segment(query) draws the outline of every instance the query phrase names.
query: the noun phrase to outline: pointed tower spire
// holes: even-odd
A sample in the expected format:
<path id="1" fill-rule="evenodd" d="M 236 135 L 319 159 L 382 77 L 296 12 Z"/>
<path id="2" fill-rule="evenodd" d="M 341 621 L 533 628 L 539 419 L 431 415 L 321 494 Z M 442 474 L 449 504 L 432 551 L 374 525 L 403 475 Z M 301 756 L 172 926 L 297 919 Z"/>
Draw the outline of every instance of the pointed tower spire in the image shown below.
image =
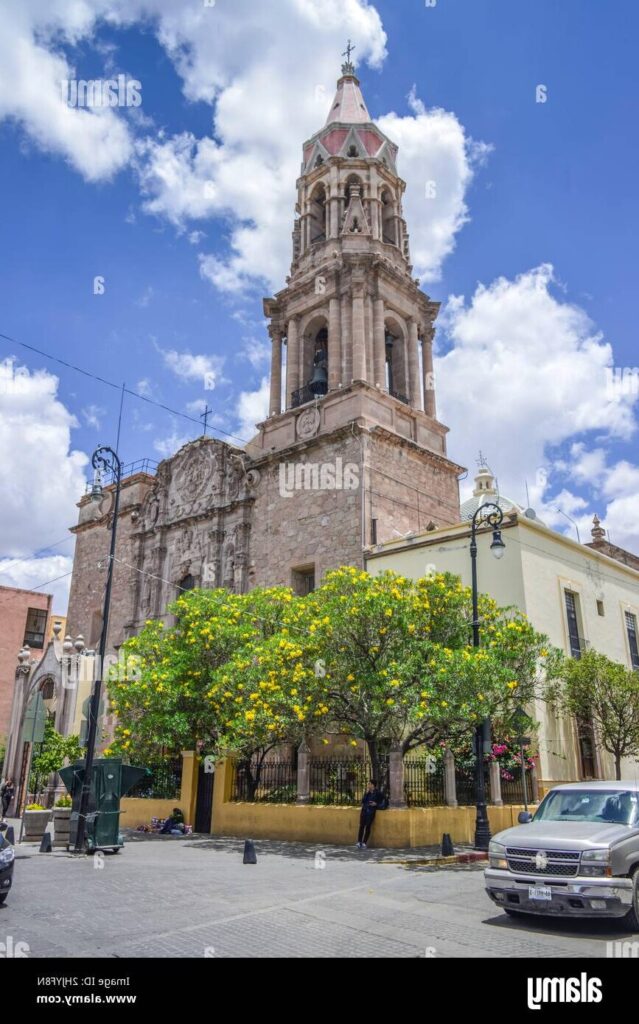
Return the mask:
<path id="1" fill-rule="evenodd" d="M 336 95 L 324 126 L 334 123 L 349 124 L 362 124 L 371 122 L 371 118 L 366 106 L 360 87 L 360 83 L 355 74 L 355 67 L 351 59 L 351 55 L 355 48 L 349 39 L 346 50 L 343 55 L 347 60 L 342 66 L 342 77 L 338 80 Z"/>

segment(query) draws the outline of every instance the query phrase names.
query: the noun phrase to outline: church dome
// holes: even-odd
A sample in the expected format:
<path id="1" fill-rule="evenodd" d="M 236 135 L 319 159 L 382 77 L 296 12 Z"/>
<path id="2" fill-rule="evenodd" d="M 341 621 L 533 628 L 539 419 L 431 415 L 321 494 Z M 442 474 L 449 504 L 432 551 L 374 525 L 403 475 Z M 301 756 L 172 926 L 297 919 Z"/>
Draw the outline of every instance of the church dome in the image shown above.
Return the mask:
<path id="1" fill-rule="evenodd" d="M 499 493 L 494 475 L 480 454 L 479 469 L 475 479 L 475 486 L 472 497 L 461 504 L 461 521 L 470 521 L 479 507 L 485 504 L 491 503 L 498 505 L 504 514 L 512 511 L 523 514 L 525 510 L 521 505 L 504 495 Z"/>

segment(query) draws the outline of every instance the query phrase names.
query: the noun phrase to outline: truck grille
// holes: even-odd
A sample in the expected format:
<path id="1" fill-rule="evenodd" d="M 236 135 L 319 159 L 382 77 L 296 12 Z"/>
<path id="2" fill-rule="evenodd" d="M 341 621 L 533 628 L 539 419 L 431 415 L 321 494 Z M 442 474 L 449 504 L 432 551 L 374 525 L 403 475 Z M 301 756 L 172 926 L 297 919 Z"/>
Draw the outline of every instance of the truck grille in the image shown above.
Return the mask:
<path id="1" fill-rule="evenodd" d="M 507 860 L 510 872 L 547 876 L 577 876 L 579 867 L 580 852 L 564 851 L 542 851 L 527 849 L 507 848 Z M 546 857 L 547 863 L 543 866 L 539 866 L 536 862 L 537 856 L 541 853 Z"/>

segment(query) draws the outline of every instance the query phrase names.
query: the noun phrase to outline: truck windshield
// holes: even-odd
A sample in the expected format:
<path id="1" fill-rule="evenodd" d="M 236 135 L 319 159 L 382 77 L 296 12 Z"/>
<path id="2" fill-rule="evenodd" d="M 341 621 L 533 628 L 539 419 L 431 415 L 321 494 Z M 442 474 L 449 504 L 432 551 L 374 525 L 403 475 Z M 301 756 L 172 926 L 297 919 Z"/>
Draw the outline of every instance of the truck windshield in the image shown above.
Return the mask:
<path id="1" fill-rule="evenodd" d="M 639 795 L 636 791 L 592 790 L 553 790 L 545 797 L 535 816 L 535 821 L 573 821 L 606 822 L 627 825 L 639 825 Z"/>

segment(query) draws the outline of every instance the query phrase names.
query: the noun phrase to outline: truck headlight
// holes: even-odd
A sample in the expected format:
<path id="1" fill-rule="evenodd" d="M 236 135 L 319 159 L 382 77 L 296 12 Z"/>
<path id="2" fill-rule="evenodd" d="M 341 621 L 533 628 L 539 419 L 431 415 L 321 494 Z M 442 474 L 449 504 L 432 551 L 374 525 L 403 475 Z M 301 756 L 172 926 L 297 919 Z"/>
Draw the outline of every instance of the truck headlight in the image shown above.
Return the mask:
<path id="1" fill-rule="evenodd" d="M 506 858 L 506 846 L 494 840 L 491 840 L 489 844 L 489 861 L 490 867 L 508 871 L 508 864 Z"/>
<path id="2" fill-rule="evenodd" d="M 13 848 L 10 846 L 0 851 L 0 868 L 6 868 L 13 862 L 15 855 Z"/>
<path id="3" fill-rule="evenodd" d="M 581 856 L 581 872 L 582 876 L 590 877 L 597 876 L 607 876 L 611 875 L 610 861 L 611 853 L 610 849 L 595 849 L 584 851 Z"/>

